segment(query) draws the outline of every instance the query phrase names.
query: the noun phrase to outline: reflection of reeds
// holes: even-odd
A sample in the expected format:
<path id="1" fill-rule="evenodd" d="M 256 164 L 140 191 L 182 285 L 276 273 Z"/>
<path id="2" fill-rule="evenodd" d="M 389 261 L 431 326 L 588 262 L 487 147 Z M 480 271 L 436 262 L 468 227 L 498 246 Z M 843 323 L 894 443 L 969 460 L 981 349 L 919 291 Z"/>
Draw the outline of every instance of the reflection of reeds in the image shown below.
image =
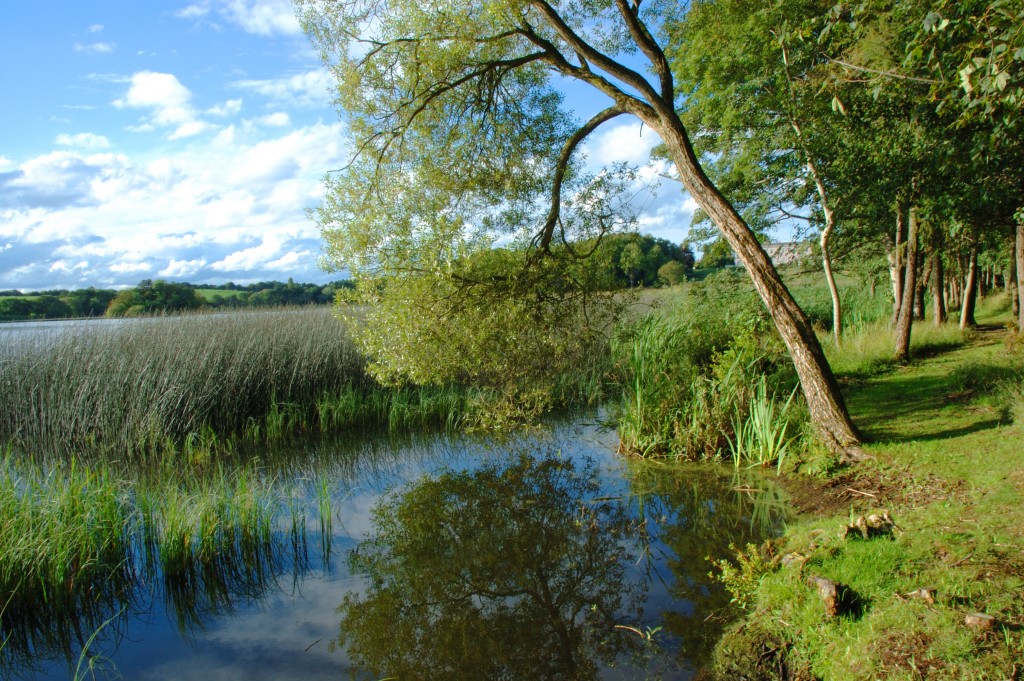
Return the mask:
<path id="1" fill-rule="evenodd" d="M 91 468 L 72 459 L 66 466 L 45 467 L 17 462 L 9 454 L 0 464 L 0 611 L 0 677 L 8 667 L 21 668 L 38 658 L 55 657 L 73 661 L 95 632 L 150 598 L 161 598 L 184 633 L 201 626 L 211 615 L 231 609 L 239 598 L 258 599 L 288 566 L 288 543 L 305 541 L 307 518 L 319 513 L 322 533 L 332 532 L 330 487 L 323 481 L 316 497 L 292 501 L 295 537 L 279 532 L 278 516 L 289 511 L 282 486 L 251 465 L 230 470 L 217 466 L 202 475 L 166 468 L 157 477 L 125 482 L 127 475 L 107 464 Z M 307 570 L 307 561 L 290 562 L 295 571 Z M 330 547 L 330 537 L 323 537 L 321 546 Z M 114 627 L 103 637 L 119 635 Z"/>

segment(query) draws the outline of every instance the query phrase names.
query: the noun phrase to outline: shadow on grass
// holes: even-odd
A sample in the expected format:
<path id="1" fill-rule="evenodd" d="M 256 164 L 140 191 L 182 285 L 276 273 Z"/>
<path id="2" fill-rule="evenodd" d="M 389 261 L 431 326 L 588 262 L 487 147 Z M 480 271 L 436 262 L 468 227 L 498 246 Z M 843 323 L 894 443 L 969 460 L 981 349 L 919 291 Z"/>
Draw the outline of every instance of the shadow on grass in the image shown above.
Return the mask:
<path id="1" fill-rule="evenodd" d="M 950 372 L 941 374 L 899 373 L 885 376 L 858 387 L 850 396 L 851 414 L 866 438 L 875 442 L 944 440 L 998 427 L 1007 423 L 1006 415 L 988 407 L 980 408 L 969 406 L 975 395 L 990 392 L 991 388 L 1011 373 L 1008 368 L 986 364 L 961 365 Z"/>

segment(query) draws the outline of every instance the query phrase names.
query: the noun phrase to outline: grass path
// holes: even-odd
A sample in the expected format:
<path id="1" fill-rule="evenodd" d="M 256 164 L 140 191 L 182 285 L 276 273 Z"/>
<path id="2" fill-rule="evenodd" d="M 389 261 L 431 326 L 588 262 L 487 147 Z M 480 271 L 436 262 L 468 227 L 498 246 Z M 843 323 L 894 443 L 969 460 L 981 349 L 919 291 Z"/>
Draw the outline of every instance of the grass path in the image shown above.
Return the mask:
<path id="1" fill-rule="evenodd" d="M 854 384 L 849 391 L 850 411 L 869 442 L 866 449 L 875 459 L 826 479 L 791 481 L 797 507 L 806 512 L 776 545 L 760 548 L 771 557 L 766 569 L 731 587 L 753 591 L 755 606 L 718 646 L 718 672 L 725 678 L 854 679 L 1024 679 L 1024 425 L 1012 422 L 1008 408 L 996 396 L 998 384 L 1014 376 L 1014 361 L 1002 341 L 1007 332 L 992 326 L 983 328 L 959 349 L 941 352 Z M 897 527 L 866 540 L 845 531 L 858 517 L 888 511 Z M 824 602 L 809 580 L 818 576 L 839 583 L 843 614 L 829 618 Z M 965 623 L 974 612 L 992 617 L 991 629 L 978 629 Z M 914 596 L 929 588 L 928 598 Z"/>

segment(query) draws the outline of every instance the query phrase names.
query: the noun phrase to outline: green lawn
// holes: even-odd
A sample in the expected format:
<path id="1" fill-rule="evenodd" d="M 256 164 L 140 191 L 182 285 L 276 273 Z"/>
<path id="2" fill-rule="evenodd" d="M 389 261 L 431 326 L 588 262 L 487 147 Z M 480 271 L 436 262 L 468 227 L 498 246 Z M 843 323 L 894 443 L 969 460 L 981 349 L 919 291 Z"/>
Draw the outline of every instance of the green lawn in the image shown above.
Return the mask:
<path id="1" fill-rule="evenodd" d="M 806 511 L 774 546 L 760 548 L 770 555 L 769 568 L 744 586 L 753 589 L 753 607 L 719 645 L 717 663 L 723 678 L 874 679 L 1020 679 L 1024 670 L 1024 424 L 1011 418 L 1020 412 L 1024 353 L 1008 351 L 999 316 L 980 319 L 985 326 L 958 349 L 940 344 L 906 367 L 884 366 L 873 375 L 848 380 L 848 400 L 853 416 L 869 443 L 865 449 L 875 459 L 810 483 L 796 475 L 791 481 L 797 506 Z M 847 613 L 829 619 L 816 588 L 807 582 L 813 576 L 826 577 L 849 589 Z M 867 539 L 846 536 L 845 528 L 859 516 L 888 510 L 897 527 L 892 533 Z M 994 626 L 988 632 L 967 626 L 964 619 L 973 612 L 994 616 Z M 934 589 L 934 602 L 911 595 L 922 588 Z M 796 553 L 800 559 L 783 566 L 781 556 Z"/>
<path id="2" fill-rule="evenodd" d="M 199 296 L 203 298 L 204 301 L 212 301 L 215 296 L 219 296 L 225 299 L 235 298 L 236 299 L 244 296 L 249 291 L 228 290 L 201 288 L 197 288 L 196 291 Z"/>

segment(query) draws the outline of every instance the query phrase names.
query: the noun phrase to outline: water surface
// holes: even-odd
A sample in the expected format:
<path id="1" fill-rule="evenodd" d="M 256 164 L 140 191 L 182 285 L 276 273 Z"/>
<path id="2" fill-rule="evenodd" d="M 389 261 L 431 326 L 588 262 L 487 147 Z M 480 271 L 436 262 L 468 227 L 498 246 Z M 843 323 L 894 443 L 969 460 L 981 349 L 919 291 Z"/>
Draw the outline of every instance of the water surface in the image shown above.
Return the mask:
<path id="1" fill-rule="evenodd" d="M 96 594 L 96 609 L 73 621 L 52 622 L 52 631 L 11 636 L 2 654 L 1 676 L 30 679 L 102 678 L 154 679 L 378 679 L 400 673 L 402 678 L 688 679 L 705 660 L 724 623 L 729 597 L 708 575 L 707 556 L 726 556 L 729 544 L 756 541 L 779 529 L 785 508 L 776 489 L 759 477 L 736 480 L 730 471 L 717 468 L 626 461 L 614 453 L 615 434 L 580 422 L 502 441 L 440 436 L 305 443 L 264 457 L 263 467 L 280 482 L 294 508 L 314 508 L 321 484 L 330 494 L 330 516 L 326 528 L 315 514 L 303 515 L 304 531 L 295 533 L 294 514 L 282 513 L 272 541 L 260 553 L 232 556 L 172 581 L 139 563 L 130 567 L 131 583 L 111 585 L 110 593 Z"/>

